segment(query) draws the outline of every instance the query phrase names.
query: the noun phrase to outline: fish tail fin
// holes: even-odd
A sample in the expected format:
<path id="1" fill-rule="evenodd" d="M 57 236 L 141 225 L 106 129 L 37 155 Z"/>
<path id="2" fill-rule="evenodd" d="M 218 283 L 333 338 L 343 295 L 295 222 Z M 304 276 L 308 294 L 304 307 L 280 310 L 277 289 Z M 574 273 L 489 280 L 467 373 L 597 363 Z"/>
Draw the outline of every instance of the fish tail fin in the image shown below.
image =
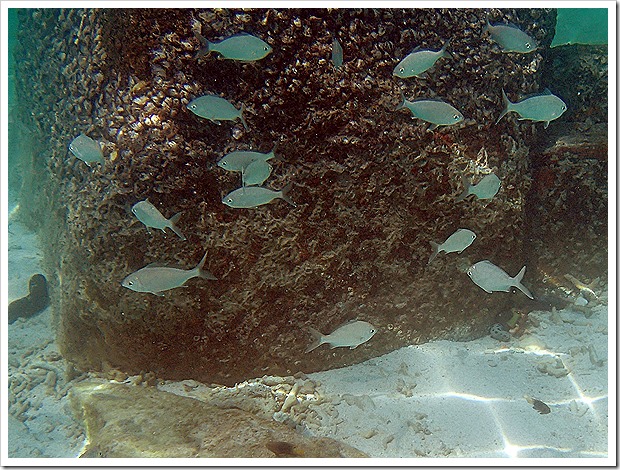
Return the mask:
<path id="1" fill-rule="evenodd" d="M 217 280 L 217 278 L 207 270 L 203 269 L 206 262 L 208 252 L 205 252 L 204 256 L 203 257 L 200 262 L 195 269 L 196 269 L 196 276 L 199 277 L 210 280 Z"/>
<path id="2" fill-rule="evenodd" d="M 496 122 L 497 125 L 501 119 L 509 112 L 512 111 L 512 105 L 513 103 L 508 99 L 506 94 L 504 90 L 502 88 L 502 97 L 504 106 L 504 110 L 502 112 Z"/>
<path id="3" fill-rule="evenodd" d="M 292 183 L 288 183 L 280 192 L 280 197 L 294 207 L 297 207 L 296 203 L 291 199 L 288 193 L 289 193 L 292 187 Z"/>
<path id="4" fill-rule="evenodd" d="M 470 182 L 463 174 L 462 179 L 462 180 L 464 187 L 464 191 L 457 198 L 455 202 L 459 202 L 465 199 L 466 196 L 469 195 L 469 191 L 471 186 Z"/>
<path id="5" fill-rule="evenodd" d="M 451 39 L 448 39 L 444 44 L 441 49 L 440 52 L 442 57 L 450 57 L 454 58 L 454 57 L 451 52 L 447 51 L 448 46 L 450 45 Z"/>
<path id="6" fill-rule="evenodd" d="M 243 114 L 246 109 L 245 106 L 245 104 L 242 104 L 240 112 L 240 119 L 246 131 L 249 131 L 249 128 Z"/>
<path id="7" fill-rule="evenodd" d="M 309 331 L 313 338 L 313 342 L 306 348 L 305 353 L 311 352 L 313 350 L 320 346 L 324 342 L 323 340 L 324 338 L 322 334 L 317 330 L 311 327 L 309 327 Z"/>
<path id="8" fill-rule="evenodd" d="M 514 286 L 520 290 L 528 297 L 533 300 L 534 298 L 530 291 L 524 286 L 521 282 L 524 276 L 526 268 L 526 266 L 523 266 L 521 270 L 519 272 L 514 278 L 514 282 L 515 282 Z"/>
<path id="9" fill-rule="evenodd" d="M 485 26 L 483 28 L 482 32 L 483 34 L 490 30 L 491 25 L 487 17 Z"/>
<path id="10" fill-rule="evenodd" d="M 272 158 L 276 160 L 277 161 L 282 162 L 284 161 L 282 157 L 275 154 L 276 151 L 279 145 L 279 142 L 276 142 L 273 148 L 269 154 L 270 156 L 267 160 Z"/>
<path id="11" fill-rule="evenodd" d="M 401 102 L 399 103 L 395 109 L 395 111 L 398 110 L 402 109 L 404 107 L 406 99 L 401 89 L 400 91 L 399 89 Z"/>
<path id="12" fill-rule="evenodd" d="M 181 211 L 169 219 L 170 225 L 171 223 L 170 227 L 176 235 L 177 234 L 182 240 L 186 240 L 186 238 L 182 232 L 176 226 L 176 224 L 180 217 L 183 213 L 183 211 Z"/>
<path id="13" fill-rule="evenodd" d="M 433 241 L 431 241 L 429 242 L 433 250 L 433 252 L 430 257 L 428 262 L 427 265 L 431 263 L 438 254 L 440 250 L 440 245 L 437 243 Z"/>
<path id="14" fill-rule="evenodd" d="M 203 48 L 199 50 L 196 54 L 195 58 L 199 58 L 208 55 L 210 51 L 210 47 L 211 43 L 199 33 L 195 32 L 195 36 L 199 41 L 203 47 Z"/>

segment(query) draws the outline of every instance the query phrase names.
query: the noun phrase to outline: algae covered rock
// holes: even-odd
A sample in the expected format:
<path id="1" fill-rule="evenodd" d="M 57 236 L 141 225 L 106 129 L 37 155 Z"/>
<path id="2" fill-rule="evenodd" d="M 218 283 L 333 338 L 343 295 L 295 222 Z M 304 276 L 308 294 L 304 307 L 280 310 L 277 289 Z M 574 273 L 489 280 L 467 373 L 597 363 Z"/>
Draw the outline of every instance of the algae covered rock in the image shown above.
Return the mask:
<path id="1" fill-rule="evenodd" d="M 89 443 L 83 457 L 181 457 L 192 458 L 235 457 L 239 458 L 260 457 L 367 457 L 364 453 L 332 439 L 305 437 L 285 425 L 258 417 L 241 409 L 224 409 L 193 399 L 158 390 L 154 387 L 140 387 L 96 381 L 88 381 L 76 385 L 71 392 L 72 405 L 77 417 L 83 421 Z"/>

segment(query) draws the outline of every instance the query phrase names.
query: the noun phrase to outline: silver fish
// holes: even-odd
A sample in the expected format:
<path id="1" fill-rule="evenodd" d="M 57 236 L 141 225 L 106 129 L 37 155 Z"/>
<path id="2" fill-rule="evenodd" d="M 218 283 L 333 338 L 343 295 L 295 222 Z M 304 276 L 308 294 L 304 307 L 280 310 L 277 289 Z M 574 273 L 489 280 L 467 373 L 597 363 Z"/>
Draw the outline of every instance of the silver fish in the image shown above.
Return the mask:
<path id="1" fill-rule="evenodd" d="M 83 134 L 79 134 L 69 145 L 69 149 L 74 155 L 76 157 L 86 163 L 90 167 L 92 162 L 97 162 L 104 164 L 103 154 L 99 144 L 91 138 Z"/>
<path id="2" fill-rule="evenodd" d="M 519 120 L 530 120 L 534 121 L 545 122 L 544 129 L 548 127 L 550 121 L 557 119 L 566 111 L 567 107 L 565 103 L 558 97 L 552 94 L 549 89 L 545 89 L 543 93 L 539 94 L 533 95 L 519 102 L 514 103 L 509 100 L 503 89 L 502 90 L 503 101 L 505 107 L 495 124 L 497 124 L 508 112 L 515 112 L 520 115 Z"/>
<path id="3" fill-rule="evenodd" d="M 243 103 L 240 110 L 236 109 L 230 102 L 225 99 L 215 95 L 205 95 L 192 100 L 187 106 L 188 109 L 199 117 L 205 118 L 219 125 L 222 120 L 234 121 L 239 118 L 247 131 L 249 129 L 243 115 L 246 106 Z"/>
<path id="4" fill-rule="evenodd" d="M 428 70 L 442 57 L 449 57 L 449 54 L 446 50 L 450 42 L 449 39 L 439 51 L 421 50 L 419 46 L 416 48 L 400 62 L 396 66 L 393 71 L 393 75 L 402 78 L 419 77 Z"/>
<path id="5" fill-rule="evenodd" d="M 470 181 L 465 177 L 463 176 L 464 191 L 455 201 L 459 202 L 466 198 L 468 195 L 472 194 L 481 199 L 490 199 L 494 197 L 499 190 L 501 183 L 500 179 L 495 174 L 491 173 L 491 174 L 486 175 L 475 185 L 471 185 Z"/>
<path id="6" fill-rule="evenodd" d="M 210 280 L 218 279 L 208 271 L 203 269 L 207 256 L 206 252 L 199 264 L 193 269 L 186 270 L 168 267 L 155 266 L 154 264 L 149 265 L 127 276 L 122 282 L 122 286 L 137 292 L 152 293 L 156 295 L 163 296 L 162 292 L 182 286 L 188 280 L 194 277 L 199 277 Z"/>
<path id="7" fill-rule="evenodd" d="M 307 353 L 317 348 L 322 344 L 329 344 L 332 349 L 338 347 L 348 347 L 353 350 L 358 346 L 370 340 L 377 330 L 372 324 L 364 321 L 353 321 L 343 325 L 330 334 L 324 335 L 313 328 L 308 328 L 314 339 L 313 343 L 304 351 Z"/>
<path id="8" fill-rule="evenodd" d="M 229 153 L 220 159 L 217 164 L 219 167 L 229 171 L 242 171 L 250 164 L 258 160 L 265 161 L 274 158 L 276 158 L 274 153 L 275 149 L 268 153 L 263 153 L 251 151 L 234 151 Z"/>
<path id="9" fill-rule="evenodd" d="M 441 125 L 453 125 L 463 121 L 463 115 L 451 105 L 440 100 L 430 99 L 420 99 L 412 101 L 407 101 L 401 91 L 402 101 L 396 109 L 407 108 L 415 118 L 421 119 L 432 124 L 428 130 L 432 130 Z"/>
<path id="10" fill-rule="evenodd" d="M 137 203 L 132 206 L 132 213 L 147 227 L 159 229 L 165 232 L 165 228 L 169 228 L 183 240 L 187 239 L 180 230 L 176 227 L 176 223 L 182 214 L 182 212 L 179 212 L 169 219 L 166 219 L 157 208 L 146 199 Z"/>
<path id="11" fill-rule="evenodd" d="M 292 184 L 289 184 L 279 191 L 274 191 L 270 189 L 258 186 L 252 186 L 244 187 L 234 190 L 223 198 L 222 202 L 232 208 L 251 208 L 269 203 L 277 198 L 281 198 L 296 208 L 296 204 L 292 201 L 288 195 Z"/>
<path id="12" fill-rule="evenodd" d="M 516 26 L 511 24 L 501 24 L 491 25 L 487 19 L 487 23 L 483 30 L 483 33 L 488 31 L 493 40 L 495 40 L 501 47 L 503 51 L 510 52 L 529 53 L 535 51 L 538 47 L 538 43 L 531 37 Z"/>
<path id="13" fill-rule="evenodd" d="M 433 249 L 433 252 L 428 262 L 429 265 L 437 255 L 442 251 L 446 253 L 458 252 L 459 254 L 472 244 L 476 237 L 476 235 L 473 231 L 466 229 L 458 229 L 441 244 L 431 241 L 430 242 Z"/>
<path id="14" fill-rule="evenodd" d="M 335 37 L 332 44 L 332 54 L 331 59 L 334 66 L 337 69 L 341 67 L 343 63 L 343 50 L 341 45 Z"/>
<path id="15" fill-rule="evenodd" d="M 272 47 L 261 39 L 246 33 L 240 33 L 240 34 L 229 37 L 219 42 L 210 42 L 197 33 L 198 38 L 205 47 L 197 54 L 197 58 L 203 56 L 212 51 L 218 52 L 224 58 L 238 61 L 249 62 L 260 60 L 268 55 L 272 52 Z"/>
<path id="16" fill-rule="evenodd" d="M 270 159 L 275 158 L 275 146 L 272 151 L 264 154 L 262 153 L 251 151 L 235 151 L 228 154 L 218 161 L 217 165 L 221 168 L 230 171 L 240 171 L 242 174 L 242 186 L 251 185 L 262 184 L 271 173 L 271 165 L 258 165 L 253 168 L 253 173 L 254 181 L 258 181 L 260 178 L 259 174 L 264 175 L 268 171 L 268 172 L 264 178 L 260 183 L 255 182 L 253 183 L 246 183 L 246 171 L 250 165 L 256 162 L 266 162 Z"/>
<path id="17" fill-rule="evenodd" d="M 531 299 L 534 299 L 529 290 L 521 283 L 526 267 L 524 266 L 514 278 L 510 276 L 503 270 L 486 259 L 475 264 L 468 269 L 467 273 L 474 283 L 483 289 L 485 292 L 490 293 L 499 291 L 506 292 L 510 292 L 510 287 L 515 287 L 520 290 Z"/>
<path id="18" fill-rule="evenodd" d="M 271 174 L 273 168 L 267 161 L 257 160 L 248 165 L 248 167 L 242 173 L 242 182 L 243 186 L 255 186 L 263 184 L 268 178 Z"/>

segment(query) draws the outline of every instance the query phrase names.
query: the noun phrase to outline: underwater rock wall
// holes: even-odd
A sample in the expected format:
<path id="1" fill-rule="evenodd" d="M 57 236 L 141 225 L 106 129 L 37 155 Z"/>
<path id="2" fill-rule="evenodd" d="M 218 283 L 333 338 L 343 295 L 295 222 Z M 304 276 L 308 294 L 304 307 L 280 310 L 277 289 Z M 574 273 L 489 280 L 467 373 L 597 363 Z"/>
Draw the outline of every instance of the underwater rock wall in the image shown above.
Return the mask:
<path id="1" fill-rule="evenodd" d="M 48 147 L 34 164 L 43 174 L 27 208 L 47 235 L 50 290 L 59 316 L 59 339 L 65 356 L 84 369 L 118 368 L 129 373 L 152 371 L 159 377 L 231 384 L 249 377 L 316 371 L 356 363 L 400 347 L 439 338 L 463 340 L 486 334 L 498 311 L 530 301 L 523 294 L 485 294 L 463 272 L 476 261 L 488 258 L 514 276 L 524 263 L 524 204 L 531 182 L 528 159 L 529 145 L 543 129 L 542 125 L 518 120 L 511 113 L 494 125 L 502 109 L 502 88 L 512 97 L 541 90 L 542 53 L 506 54 L 482 31 L 487 20 L 517 23 L 545 47 L 552 41 L 554 10 L 494 9 L 370 9 L 62 10 L 21 11 L 18 88 L 24 113 L 34 115 L 40 138 Z M 295 208 L 280 200 L 255 209 L 232 209 L 221 202 L 222 196 L 240 186 L 240 175 L 219 169 L 215 163 L 231 150 L 250 149 L 268 153 L 275 145 L 279 161 L 267 185 L 278 190 L 291 182 Z M 122 279 L 151 262 L 193 269 L 207 250 L 206 268 L 220 280 L 195 279 L 161 297 L 122 288 Z M 216 40 L 244 30 L 270 43 L 274 52 L 256 64 L 226 61 L 213 54 L 197 59 L 201 44 L 194 33 Z M 379 333 L 355 350 L 320 348 L 306 355 L 310 325 L 326 334 L 355 317 L 374 324 Z M 427 124 L 396 108 L 402 92 L 406 98 L 441 97 L 465 115 L 462 125 L 429 131 Z M 247 132 L 239 122 L 217 125 L 193 115 L 185 106 L 194 98 L 213 92 L 246 109 Z M 425 79 L 392 77 L 393 66 L 415 46 L 437 50 L 449 38 L 452 57 L 440 59 Z M 187 240 L 155 230 L 150 234 L 131 212 L 131 205 L 147 198 L 167 217 L 183 210 L 179 225 Z M 463 190 L 462 177 L 475 178 L 492 171 L 502 179 L 502 188 L 492 200 L 455 200 Z M 460 227 L 473 230 L 478 238 L 463 254 L 440 255 L 428 266 L 431 240 L 441 242 Z M 102 143 L 106 164 L 89 167 L 67 152 L 68 143 L 81 132 Z M 344 66 L 335 70 L 329 59 L 334 35 L 344 48 Z M 524 283 L 536 291 L 526 272 Z"/>
<path id="2" fill-rule="evenodd" d="M 583 282 L 590 283 L 598 278 L 601 285 L 605 285 L 608 268 L 608 51 L 607 45 L 586 45 L 576 44 L 557 47 L 549 50 L 543 81 L 553 87 L 553 91 L 566 98 L 568 108 L 565 119 L 542 134 L 531 146 L 530 159 L 533 183 L 527 204 L 526 232 L 531 241 L 532 265 L 536 272 L 536 279 L 542 282 L 551 279 L 559 279 L 568 287 L 575 287 L 563 277 L 567 274 L 575 276 Z M 558 288 L 556 281 L 547 282 L 547 288 Z"/>

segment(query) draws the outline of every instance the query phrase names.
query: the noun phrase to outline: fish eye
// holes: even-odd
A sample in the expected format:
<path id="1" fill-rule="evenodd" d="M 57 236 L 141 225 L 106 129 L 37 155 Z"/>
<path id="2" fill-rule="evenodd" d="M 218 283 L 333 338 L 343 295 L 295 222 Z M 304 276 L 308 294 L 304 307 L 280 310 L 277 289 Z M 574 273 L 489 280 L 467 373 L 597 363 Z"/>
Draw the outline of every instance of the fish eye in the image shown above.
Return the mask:
<path id="1" fill-rule="evenodd" d="M 196 105 L 195 104 L 191 104 L 193 105 L 190 105 L 191 110 L 192 109 L 196 109 Z"/>
<path id="2" fill-rule="evenodd" d="M 563 111 L 566 110 L 566 106 L 564 105 L 563 104 L 561 108 Z"/>
<path id="3" fill-rule="evenodd" d="M 269 49 L 268 45 L 267 47 L 266 45 L 264 48 L 264 51 L 268 51 Z"/>
<path id="4" fill-rule="evenodd" d="M 525 43 L 525 45 L 526 49 L 530 49 L 531 47 L 530 43 Z"/>
<path id="5" fill-rule="evenodd" d="M 228 203 L 232 203 L 233 201 L 233 199 L 232 198 L 228 198 L 227 201 Z"/>
<path id="6" fill-rule="evenodd" d="M 455 114 L 453 117 L 454 120 L 458 120 L 459 119 L 459 115 Z"/>
<path id="7" fill-rule="evenodd" d="M 128 281 L 128 285 L 131 286 L 133 286 L 134 282 L 132 281 Z"/>
<path id="8" fill-rule="evenodd" d="M 400 73 L 404 73 L 405 69 L 404 71 L 404 67 L 401 67 L 399 70 Z"/>

